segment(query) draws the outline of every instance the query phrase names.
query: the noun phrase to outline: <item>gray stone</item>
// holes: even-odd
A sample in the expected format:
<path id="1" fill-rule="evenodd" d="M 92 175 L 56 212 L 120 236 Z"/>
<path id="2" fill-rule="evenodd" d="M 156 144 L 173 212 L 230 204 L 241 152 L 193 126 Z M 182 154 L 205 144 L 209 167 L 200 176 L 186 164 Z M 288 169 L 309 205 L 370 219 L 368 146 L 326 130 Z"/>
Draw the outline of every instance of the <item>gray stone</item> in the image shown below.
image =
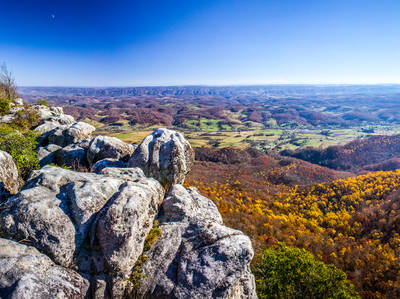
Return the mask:
<path id="1" fill-rule="evenodd" d="M 191 169 L 194 159 L 194 152 L 188 141 L 180 133 L 170 130 L 161 128 L 156 130 L 150 135 L 146 137 L 134 152 L 128 163 L 128 167 L 138 167 L 142 168 L 145 174 L 158 180 L 165 186 L 170 186 L 177 183 L 181 184 L 184 183 L 185 177 Z"/>
<path id="2" fill-rule="evenodd" d="M 111 177 L 118 178 L 124 181 L 136 181 L 142 178 L 146 178 L 146 177 L 143 172 L 140 168 L 124 168 L 106 167 L 108 168 L 104 168 L 98 173 L 106 175 Z"/>
<path id="3" fill-rule="evenodd" d="M 164 191 L 162 187 L 156 180 L 150 179 L 142 179 L 137 182 L 129 181 L 123 185 L 119 192 L 97 216 L 96 236 L 106 262 L 106 266 L 114 280 L 113 294 L 122 294 L 124 288 L 122 287 L 129 277 L 132 268 L 143 250 L 144 242 L 147 234 L 151 229 L 153 225 L 153 221 L 158 211 L 158 207 L 161 203 L 164 195 Z"/>
<path id="4" fill-rule="evenodd" d="M 88 163 L 86 157 L 86 150 L 78 145 L 79 143 L 77 144 L 72 144 L 65 147 L 59 150 L 55 155 L 57 165 L 73 167 L 74 169 L 78 169 L 81 167 L 87 167 Z"/>
<path id="5" fill-rule="evenodd" d="M 54 144 L 50 144 L 44 147 L 39 147 L 37 150 L 37 156 L 40 163 L 41 168 L 42 167 L 49 164 L 57 162 L 56 161 L 56 153 L 62 148 L 59 146 Z"/>
<path id="6" fill-rule="evenodd" d="M 44 160 L 53 155 L 60 164 L 70 164 L 76 160 L 84 161 L 91 154 L 91 161 L 108 156 L 92 166 L 93 173 L 76 172 L 48 165 L 32 173 L 22 190 L 4 201 L 0 210 L 0 236 L 29 243 L 37 249 L 0 238 L 0 297 L 23 298 L 80 298 L 87 296 L 94 298 L 123 298 L 127 297 L 148 298 L 256 298 L 254 278 L 249 269 L 253 251 L 249 238 L 238 231 L 225 227 L 218 209 L 212 201 L 200 195 L 195 188 L 186 188 L 173 182 L 183 182 L 193 162 L 193 150 L 181 134 L 164 129 L 159 129 L 145 139 L 132 155 L 128 165 L 141 167 L 125 167 L 126 163 L 120 160 L 130 155 L 133 149 L 127 144 L 100 136 L 91 140 L 82 125 L 67 124 L 50 131 L 56 142 L 63 145 L 69 143 L 64 148 L 51 144 L 38 150 L 39 157 Z M 161 232 L 151 245 L 144 246 L 146 238 L 153 226 L 156 218 Z M 159 182 L 170 188 L 168 195 L 164 198 L 165 190 Z M 142 254 L 140 270 L 134 266 Z M 63 110 L 49 109 L 50 113 L 59 113 Z M 136 281 L 131 280 L 135 268 Z M 145 174 L 157 179 L 147 178 Z M 141 275 L 137 281 L 138 270 Z"/>
<path id="7" fill-rule="evenodd" d="M 56 123 L 56 124 L 60 125 L 73 124 L 75 121 L 73 117 L 69 115 L 64 114 L 63 111 L 62 107 L 50 107 L 42 105 L 34 105 L 32 106 L 38 113 L 39 118 L 41 122 L 41 123 L 48 122 Z"/>
<path id="8" fill-rule="evenodd" d="M 254 278 L 249 269 L 250 262 L 253 256 L 253 251 L 250 239 L 239 231 L 224 227 L 215 204 L 207 204 L 206 199 L 198 194 L 194 189 L 185 191 L 184 187 L 180 185 L 174 185 L 162 206 L 161 227 L 162 234 L 145 255 L 147 259 L 142 268 L 142 277 L 140 281 L 140 285 L 131 295 L 147 298 L 256 298 Z"/>
<path id="9" fill-rule="evenodd" d="M 120 160 L 125 160 L 127 161 L 132 154 L 135 148 L 133 145 L 125 143 L 117 138 L 113 137 L 105 136 L 96 136 L 91 142 L 87 154 L 87 158 L 90 165 L 98 161 L 103 159 L 110 158 Z"/>
<path id="10" fill-rule="evenodd" d="M 91 172 L 97 173 L 101 173 L 101 171 L 105 168 L 121 168 L 126 167 L 126 162 L 124 162 L 120 160 L 108 158 L 106 159 L 100 160 L 93 164 L 91 168 Z"/>
<path id="11" fill-rule="evenodd" d="M 55 144 L 64 147 L 68 145 L 76 143 L 85 139 L 89 138 L 94 131 L 95 131 L 95 127 L 89 124 L 83 122 L 79 122 L 71 125 L 63 125 L 56 128 L 46 133 L 46 139 L 49 144 Z"/>
<path id="12" fill-rule="evenodd" d="M 163 212 L 162 216 L 163 222 L 184 222 L 196 220 L 197 221 L 210 221 L 221 224 L 223 223 L 221 214 L 219 212 L 215 204 L 209 199 L 201 195 L 196 188 L 185 188 L 181 185 L 176 184 L 172 187 L 168 195 L 164 200 L 162 207 Z"/>
<path id="13" fill-rule="evenodd" d="M 10 237 L 17 239 L 29 239 L 35 247 L 50 257 L 58 264 L 68 267 L 73 264 L 74 257 L 87 237 L 90 226 L 94 219 L 94 216 L 119 189 L 123 181 L 110 177 L 89 173 L 82 173 L 70 171 L 58 167 L 47 166 L 33 173 L 21 192 L 8 200 L 5 204 L 5 208 L 0 215 L 0 229 Z"/>
<path id="14" fill-rule="evenodd" d="M 39 120 L 39 125 L 36 129 L 37 132 L 43 133 L 47 132 L 61 125 L 73 124 L 75 121 L 73 117 L 69 115 L 64 114 L 61 107 L 49 107 L 41 105 L 33 105 L 32 108 L 37 112 Z M 0 122 L 8 123 L 12 123 L 15 117 L 15 114 L 19 111 L 25 109 L 22 103 L 18 99 L 17 103 L 13 103 L 9 113 L 7 115 L 0 117 Z"/>
<path id="15" fill-rule="evenodd" d="M 53 130 L 60 126 L 61 124 L 57 122 L 45 121 L 45 122 L 35 128 L 35 131 L 40 132 L 38 133 L 44 134 Z"/>
<path id="16" fill-rule="evenodd" d="M 14 194 L 18 193 L 19 187 L 19 180 L 18 171 L 16 166 L 11 156 L 6 152 L 0 150 L 0 199 L 3 198 L 9 194 Z"/>
<path id="17" fill-rule="evenodd" d="M 76 145 L 86 150 L 87 151 L 90 145 L 90 143 L 92 139 L 93 138 L 86 138 L 76 143 Z"/>
<path id="18" fill-rule="evenodd" d="M 88 292 L 89 286 L 89 282 L 77 273 L 69 269 L 64 268 L 53 263 L 50 258 L 40 253 L 34 247 L 23 245 L 13 241 L 0 238 L 0 298 L 31 299 L 58 298 L 85 298 Z"/>

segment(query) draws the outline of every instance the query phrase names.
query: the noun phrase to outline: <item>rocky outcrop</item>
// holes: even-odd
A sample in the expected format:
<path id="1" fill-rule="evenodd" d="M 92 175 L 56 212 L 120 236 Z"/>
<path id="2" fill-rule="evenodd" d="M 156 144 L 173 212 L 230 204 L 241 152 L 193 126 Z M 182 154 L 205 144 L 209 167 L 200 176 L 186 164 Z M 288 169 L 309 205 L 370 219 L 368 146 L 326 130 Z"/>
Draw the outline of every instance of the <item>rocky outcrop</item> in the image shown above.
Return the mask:
<path id="1" fill-rule="evenodd" d="M 24 103 L 22 98 L 17 98 L 13 100 L 13 104 L 18 106 L 22 106 Z"/>
<path id="2" fill-rule="evenodd" d="M 87 153 L 87 157 L 89 164 L 93 164 L 98 161 L 108 158 L 127 161 L 132 154 L 135 149 L 133 145 L 125 143 L 117 138 L 113 137 L 105 136 L 96 136 L 91 142 Z"/>
<path id="3" fill-rule="evenodd" d="M 35 247 L 52 258 L 55 262 L 66 267 L 74 265 L 74 256 L 85 240 L 91 223 L 94 219 L 93 217 L 119 189 L 123 182 L 120 180 L 88 173 L 79 173 L 51 166 L 46 166 L 40 170 L 34 172 L 21 192 L 6 202 L 7 208 L 0 215 L 0 230 L 6 231 L 8 236 L 16 240 L 29 239 Z"/>
<path id="4" fill-rule="evenodd" d="M 6 152 L 0 150 L 0 200 L 6 196 L 10 194 L 16 194 L 19 189 L 19 180 L 18 171 L 16 166 L 11 156 Z"/>
<path id="5" fill-rule="evenodd" d="M 96 228 L 96 234 L 108 271 L 112 273 L 110 276 L 113 282 L 112 294 L 117 297 L 121 297 L 123 294 L 132 269 L 134 266 L 143 249 L 146 236 L 153 226 L 153 221 L 158 211 L 158 207 L 162 202 L 164 195 L 163 189 L 159 183 L 154 180 L 142 179 L 137 182 L 128 182 L 122 186 L 120 191 L 107 206 L 99 213 Z"/>
<path id="6" fill-rule="evenodd" d="M 59 146 L 54 144 L 50 144 L 44 147 L 40 147 L 36 150 L 37 154 L 37 157 L 40 163 L 41 168 L 42 167 L 48 164 L 55 163 L 56 161 L 56 155 L 59 150 L 63 148 Z"/>
<path id="7" fill-rule="evenodd" d="M 69 115 L 64 114 L 62 107 L 51 107 L 40 105 L 34 105 L 30 107 L 35 111 L 36 111 L 38 116 L 39 124 L 35 129 L 37 132 L 44 133 L 50 131 L 61 125 L 65 125 L 74 123 L 75 121 L 73 117 Z M 5 123 L 12 123 L 14 120 L 18 111 L 25 109 L 23 103 L 22 99 L 15 99 L 10 110 L 8 114 L 0 117 L 0 122 Z"/>
<path id="8" fill-rule="evenodd" d="M 74 271 L 57 265 L 48 257 L 33 247 L 20 244 L 13 241 L 0 238 L 0 298 L 19 298 L 23 299 L 40 298 L 84 298 L 89 290 L 89 281 Z"/>
<path id="9" fill-rule="evenodd" d="M 126 167 L 126 162 L 124 162 L 120 160 L 107 158 L 107 159 L 100 160 L 93 164 L 91 168 L 91 172 L 97 173 L 101 173 L 101 171 L 105 168 L 121 168 Z"/>
<path id="10" fill-rule="evenodd" d="M 191 169 L 194 158 L 194 152 L 188 141 L 180 133 L 166 129 L 157 129 L 150 135 L 146 137 L 134 152 L 128 163 L 128 167 L 139 167 L 143 169 L 144 173 L 148 176 L 153 177 L 160 181 L 165 186 L 170 186 L 174 184 L 182 184 L 187 174 Z"/>
<path id="11" fill-rule="evenodd" d="M 69 115 L 63 113 L 63 111 L 62 107 L 56 107 L 52 106 L 50 107 L 42 105 L 34 105 L 32 106 L 38 113 L 38 114 L 40 121 L 40 125 L 47 124 L 47 125 L 51 124 L 54 126 L 53 129 L 57 126 L 62 125 L 73 124 L 75 121 L 73 117 Z M 38 131 L 43 133 L 41 129 L 37 129 Z"/>
<path id="12" fill-rule="evenodd" d="M 39 170 L 33 172 L 20 192 L 6 200 L 0 208 L 0 236 L 27 243 L 35 248 L 0 238 L 0 295 L 16 298 L 25 298 L 29 294 L 34 298 L 62 297 L 73 298 L 255 298 L 254 278 L 249 270 L 249 265 L 253 255 L 250 240 L 239 231 L 225 227 L 218 209 L 212 201 L 200 195 L 196 189 L 187 189 L 178 183 L 183 183 L 193 161 L 193 150 L 180 133 L 160 128 L 145 139 L 133 153 L 133 147 L 120 141 L 100 136 L 93 139 L 83 138 L 91 129 L 85 130 L 85 125 L 62 125 L 46 134 L 49 142 L 56 142 L 38 149 L 41 162 L 54 160 L 59 164 L 68 165 L 76 161 L 98 161 L 91 168 L 92 173 L 72 171 L 48 165 Z"/>
<path id="13" fill-rule="evenodd" d="M 180 185 L 174 185 L 164 200 L 160 217 L 162 235 L 146 254 L 146 261 L 141 269 L 142 273 L 138 289 L 133 290 L 135 296 L 149 298 L 256 298 L 254 282 L 254 278 L 249 269 L 249 264 L 253 256 L 253 250 L 249 238 L 238 231 L 223 226 L 221 217 L 215 205 L 208 199 L 202 196 L 194 189 L 186 189 Z"/>
<path id="14" fill-rule="evenodd" d="M 121 179 L 125 181 L 136 181 L 142 178 L 146 178 L 146 177 L 143 172 L 140 168 L 124 168 L 106 167 L 108 168 L 104 168 L 99 171 L 100 174 L 104 174 L 112 177 Z"/>
<path id="15" fill-rule="evenodd" d="M 79 122 L 71 125 L 65 125 L 59 126 L 52 130 L 44 134 L 44 135 L 41 139 L 41 144 L 54 144 L 58 145 L 62 147 L 79 142 L 85 139 L 90 138 L 91 134 L 95 131 L 95 127 L 94 127 L 89 124 L 83 122 Z"/>
<path id="16" fill-rule="evenodd" d="M 57 165 L 73 167 L 75 169 L 80 169 L 78 168 L 82 166 L 84 167 L 88 165 L 86 157 L 87 151 L 87 150 L 79 146 L 79 142 L 78 144 L 71 144 L 65 147 L 60 149 L 55 155 L 55 161 Z"/>

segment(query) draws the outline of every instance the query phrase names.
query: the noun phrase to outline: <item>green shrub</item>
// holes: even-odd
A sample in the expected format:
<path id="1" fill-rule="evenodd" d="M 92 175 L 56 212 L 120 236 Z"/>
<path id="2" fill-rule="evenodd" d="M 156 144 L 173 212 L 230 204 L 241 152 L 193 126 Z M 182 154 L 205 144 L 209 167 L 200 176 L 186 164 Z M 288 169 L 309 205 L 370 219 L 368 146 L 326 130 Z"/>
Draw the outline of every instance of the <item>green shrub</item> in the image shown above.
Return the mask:
<path id="1" fill-rule="evenodd" d="M 345 273 L 333 265 L 328 265 L 322 262 L 316 260 L 312 254 L 306 250 L 287 246 L 283 244 L 279 244 L 273 248 L 267 249 L 261 254 L 257 256 L 253 272 L 256 278 L 257 292 L 260 299 L 269 298 L 359 298 L 354 290 L 354 286 L 348 281 Z"/>
<path id="2" fill-rule="evenodd" d="M 35 103 L 38 105 L 48 106 L 46 107 L 50 106 L 49 105 L 48 101 L 45 99 L 40 99 L 42 100 L 39 100 Z"/>
<path id="3" fill-rule="evenodd" d="M 22 133 L 10 126 L 3 123 L 0 127 L 0 150 L 6 151 L 11 155 L 19 171 L 20 175 L 23 179 L 27 177 L 32 170 L 39 168 L 39 162 L 35 151 L 37 144 L 37 133 L 33 131 L 29 131 Z"/>
<path id="4" fill-rule="evenodd" d="M 11 100 L 5 99 L 7 98 L 0 97 L 0 115 L 4 115 L 8 114 L 10 110 L 10 106 Z"/>
<path id="5" fill-rule="evenodd" d="M 26 103 L 23 108 L 23 109 L 19 110 L 15 113 L 14 118 L 12 125 L 17 129 L 24 131 L 28 130 L 35 126 L 39 125 L 39 116 L 37 111 L 28 105 Z"/>

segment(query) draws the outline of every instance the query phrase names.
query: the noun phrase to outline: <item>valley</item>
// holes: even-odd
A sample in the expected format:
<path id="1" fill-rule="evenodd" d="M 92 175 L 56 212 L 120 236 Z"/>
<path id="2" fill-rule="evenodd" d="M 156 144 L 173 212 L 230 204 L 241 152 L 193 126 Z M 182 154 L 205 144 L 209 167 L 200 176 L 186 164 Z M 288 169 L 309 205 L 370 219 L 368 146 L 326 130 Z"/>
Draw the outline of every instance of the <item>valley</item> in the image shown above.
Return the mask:
<path id="1" fill-rule="evenodd" d="M 374 135 L 394 135 L 400 133 L 400 87 L 396 85 L 392 86 L 376 86 L 265 86 L 243 87 L 174 87 L 110 88 L 101 89 L 89 88 L 19 88 L 27 101 L 34 103 L 38 100 L 45 99 L 51 104 L 62 105 L 67 112 L 79 120 L 86 121 L 96 127 L 98 133 L 117 137 L 127 142 L 137 143 L 156 127 L 162 126 L 182 131 L 194 146 L 209 146 L 220 148 L 232 146 L 241 148 L 252 147 L 265 151 L 304 148 L 309 146 L 324 148 L 333 145 L 343 145 L 353 140 Z"/>
<path id="2" fill-rule="evenodd" d="M 302 87 L 284 86 L 266 87 L 229 87 L 224 88 L 186 87 L 121 89 L 21 88 L 23 99 L 33 104 L 44 99 L 51 105 L 61 105 L 66 112 L 96 128 L 92 135 L 116 137 L 127 143 L 138 144 L 158 127 L 166 127 L 183 133 L 194 149 L 195 155 L 194 165 L 185 183 L 185 187 L 194 187 L 216 204 L 225 224 L 242 231 L 250 237 L 256 254 L 280 244 L 308 250 L 320 261 L 343 270 L 362 298 L 395 298 L 400 296 L 399 196 L 400 172 L 400 89 L 396 86 L 354 86 L 328 87 L 312 86 Z M 252 267 L 260 264 L 256 255 Z M 73 170 L 88 171 L 85 167 L 77 168 Z"/>

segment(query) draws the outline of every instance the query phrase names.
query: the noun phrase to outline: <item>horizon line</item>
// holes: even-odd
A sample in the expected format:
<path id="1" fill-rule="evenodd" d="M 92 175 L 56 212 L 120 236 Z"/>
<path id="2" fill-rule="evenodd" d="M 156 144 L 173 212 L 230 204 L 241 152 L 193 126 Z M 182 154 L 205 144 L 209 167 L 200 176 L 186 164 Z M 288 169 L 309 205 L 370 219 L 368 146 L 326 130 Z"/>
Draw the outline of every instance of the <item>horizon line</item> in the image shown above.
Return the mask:
<path id="1" fill-rule="evenodd" d="M 209 84 L 175 84 L 145 85 L 108 85 L 110 86 L 104 85 L 22 85 L 16 87 L 18 88 L 146 88 L 179 87 L 256 87 L 279 86 L 316 86 L 320 87 L 329 86 L 396 86 L 400 87 L 400 83 L 264 83 L 260 84 L 217 84 L 213 85 Z"/>

